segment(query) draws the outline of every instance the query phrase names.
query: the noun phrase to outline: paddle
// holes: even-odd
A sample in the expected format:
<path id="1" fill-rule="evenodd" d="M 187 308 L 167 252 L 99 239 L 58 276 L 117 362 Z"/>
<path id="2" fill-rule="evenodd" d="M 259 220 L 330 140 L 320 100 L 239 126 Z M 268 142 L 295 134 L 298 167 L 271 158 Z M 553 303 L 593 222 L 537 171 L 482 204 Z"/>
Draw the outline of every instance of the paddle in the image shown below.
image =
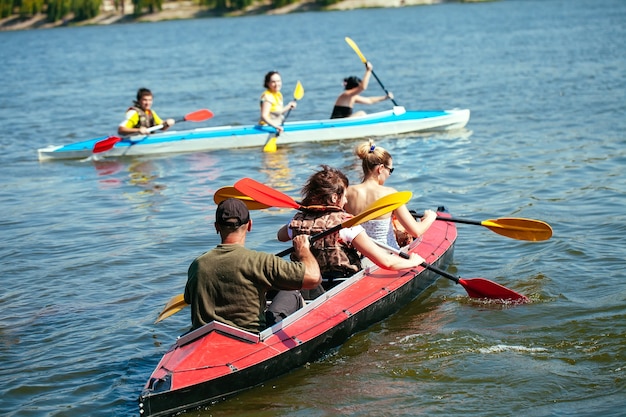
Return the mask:
<path id="1" fill-rule="evenodd" d="M 438 216 L 437 220 L 447 221 L 465 224 L 480 225 L 485 227 L 496 233 L 513 239 L 531 241 L 542 241 L 550 239 L 552 235 L 552 229 L 549 224 L 542 221 L 522 218 L 508 218 L 491 219 L 480 221 L 443 217 Z M 410 209 L 410 213 L 416 218 L 420 218 L 423 216 Z"/>
<path id="2" fill-rule="evenodd" d="M 301 209 L 301 205 L 289 196 L 264 184 L 250 178 L 244 178 L 234 183 L 234 188 L 236 189 L 253 200 L 272 207 Z"/>
<path id="3" fill-rule="evenodd" d="M 448 273 L 430 264 L 423 262 L 421 266 L 455 282 L 463 286 L 471 298 L 485 298 L 497 300 L 502 300 L 513 301 L 521 303 L 530 301 L 527 297 L 492 281 L 483 278 L 463 279 Z M 398 255 L 409 260 L 409 255 L 397 249 L 391 247 L 381 242 L 374 241 L 377 245 Z"/>
<path id="4" fill-rule="evenodd" d="M 174 314 L 188 306 L 184 299 L 184 294 L 179 294 L 171 298 L 157 318 L 155 324 L 168 317 Z"/>
<path id="5" fill-rule="evenodd" d="M 361 52 L 359 48 L 355 42 L 350 38 L 345 36 L 345 40 L 349 45 L 356 53 L 360 58 L 363 63 L 365 64 L 368 62 L 366 58 Z M 377 76 L 376 75 L 374 71 L 372 69 L 372 74 L 386 94 L 388 96 L 389 96 L 389 92 L 388 91 Z M 393 101 L 394 106 L 398 106 L 397 102 L 392 98 L 391 99 L 392 103 Z"/>
<path id="6" fill-rule="evenodd" d="M 310 236 L 311 242 L 318 240 L 328 235 L 336 232 L 344 228 L 349 228 L 381 216 L 392 211 L 408 202 L 412 198 L 412 193 L 407 191 L 390 194 L 376 201 L 369 206 L 361 213 L 323 232 Z M 159 315 L 155 323 L 156 323 L 172 315 L 181 310 L 187 305 L 184 301 L 183 295 L 179 294 L 170 300 Z M 281 257 L 293 252 L 293 246 L 275 255 Z"/>
<path id="7" fill-rule="evenodd" d="M 263 152 L 276 152 L 277 148 L 276 142 L 279 135 L 277 132 L 276 134 L 271 136 L 266 143 L 263 148 Z M 302 99 L 304 95 L 304 90 L 302 84 L 298 81 L 294 90 L 293 96 L 295 101 Z M 292 108 L 290 108 L 282 121 L 281 126 L 283 126 L 286 120 L 289 116 L 291 112 Z"/>
<path id="8" fill-rule="evenodd" d="M 176 123 L 178 123 L 186 121 L 199 122 L 207 120 L 213 117 L 214 113 L 209 110 L 203 109 L 186 114 L 182 119 L 176 120 Z M 119 142 L 123 140 L 123 138 L 118 136 L 110 136 L 105 139 L 100 141 L 95 144 L 92 153 L 100 153 L 105 152 L 110 150 Z M 164 127 L 163 123 L 158 125 L 148 128 L 149 133 L 163 128 Z"/>
<path id="9" fill-rule="evenodd" d="M 214 202 L 217 204 L 229 198 L 235 198 L 241 200 L 246 205 L 249 210 L 255 210 L 268 208 L 271 206 L 256 201 L 250 197 L 239 191 L 234 187 L 223 187 L 218 189 L 214 195 Z"/>
<path id="10" fill-rule="evenodd" d="M 537 220 L 521 218 L 508 218 L 492 219 L 480 221 L 443 217 L 437 215 L 437 220 L 467 224 L 480 225 L 485 227 L 501 235 L 520 240 L 535 241 L 541 241 L 549 239 L 552 235 L 552 229 L 547 223 Z M 250 178 L 243 178 L 235 184 L 235 188 L 241 193 L 240 195 L 269 206 L 275 207 L 300 209 L 301 205 L 292 198 L 284 194 Z M 423 216 L 410 209 L 410 213 L 416 218 L 420 218 Z"/>

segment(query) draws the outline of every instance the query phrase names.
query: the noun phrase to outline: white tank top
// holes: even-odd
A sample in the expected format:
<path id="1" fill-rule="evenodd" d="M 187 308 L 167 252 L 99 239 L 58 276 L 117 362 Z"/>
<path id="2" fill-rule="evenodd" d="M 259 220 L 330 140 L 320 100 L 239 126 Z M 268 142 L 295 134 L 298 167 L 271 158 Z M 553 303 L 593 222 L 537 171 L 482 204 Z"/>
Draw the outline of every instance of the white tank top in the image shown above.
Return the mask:
<path id="1" fill-rule="evenodd" d="M 390 217 L 386 219 L 376 219 L 368 221 L 362 224 L 362 225 L 369 237 L 375 240 L 388 245 L 396 249 L 400 249 L 396 239 L 392 223 L 392 218 Z"/>

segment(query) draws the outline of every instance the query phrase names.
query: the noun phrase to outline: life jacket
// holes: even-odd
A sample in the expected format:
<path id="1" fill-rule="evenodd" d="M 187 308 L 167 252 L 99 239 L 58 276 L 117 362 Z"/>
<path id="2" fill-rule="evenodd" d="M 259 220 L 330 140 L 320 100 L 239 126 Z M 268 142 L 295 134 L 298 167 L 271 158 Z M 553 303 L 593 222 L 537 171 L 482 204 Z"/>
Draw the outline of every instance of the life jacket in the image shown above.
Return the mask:
<path id="1" fill-rule="evenodd" d="M 139 107 L 135 106 L 131 106 L 127 110 L 135 110 L 138 115 L 138 124 L 134 126 L 134 128 L 143 127 L 149 128 L 155 126 L 155 123 L 153 114 L 150 110 L 149 115 L 143 110 Z"/>
<path id="2" fill-rule="evenodd" d="M 265 102 L 269 102 L 271 105 L 270 110 L 270 114 L 273 119 L 282 119 L 283 100 L 283 96 L 281 92 L 271 92 L 270 90 L 266 90 L 261 96 L 260 101 L 261 106 Z M 264 120 L 260 120 L 258 124 L 265 124 Z"/>
<path id="3" fill-rule="evenodd" d="M 318 262 L 322 277 L 328 279 L 350 276 L 362 269 L 360 257 L 356 249 L 341 241 L 338 231 L 311 243 L 311 251 Z M 338 207 L 330 206 L 315 206 L 304 209 L 296 214 L 289 225 L 293 237 L 302 234 L 313 235 L 323 232 L 349 219 L 351 216 Z M 291 260 L 297 260 L 292 253 Z"/>

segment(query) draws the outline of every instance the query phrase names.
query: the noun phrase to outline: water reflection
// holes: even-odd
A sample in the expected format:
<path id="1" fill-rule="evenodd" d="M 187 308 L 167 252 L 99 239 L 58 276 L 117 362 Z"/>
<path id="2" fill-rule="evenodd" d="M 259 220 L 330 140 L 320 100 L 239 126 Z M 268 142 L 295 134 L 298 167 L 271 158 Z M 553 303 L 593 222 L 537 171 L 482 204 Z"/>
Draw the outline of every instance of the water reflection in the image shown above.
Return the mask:
<path id="1" fill-rule="evenodd" d="M 267 176 L 268 181 L 267 185 L 273 188 L 280 189 L 291 188 L 293 183 L 293 174 L 289 167 L 287 149 L 279 149 L 275 152 L 263 152 L 263 162 L 260 171 Z"/>
<path id="2" fill-rule="evenodd" d="M 155 181 L 160 178 L 159 173 L 160 169 L 153 160 L 132 161 L 126 169 L 126 164 L 118 160 L 94 160 L 93 163 L 98 176 L 105 177 L 99 180 L 102 185 L 113 186 L 121 186 L 125 184 L 136 186 L 140 188 L 139 194 L 150 194 L 159 193 L 168 187 L 164 184 Z M 128 171 L 128 175 L 124 178 L 115 177 L 122 171 Z"/>

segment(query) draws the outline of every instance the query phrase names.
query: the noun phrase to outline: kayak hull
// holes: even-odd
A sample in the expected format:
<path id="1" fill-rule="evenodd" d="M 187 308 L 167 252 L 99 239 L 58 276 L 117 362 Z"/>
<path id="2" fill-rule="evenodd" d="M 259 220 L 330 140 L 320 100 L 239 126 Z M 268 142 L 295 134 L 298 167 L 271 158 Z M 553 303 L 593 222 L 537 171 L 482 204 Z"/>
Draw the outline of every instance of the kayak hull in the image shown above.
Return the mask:
<path id="1" fill-rule="evenodd" d="M 326 141 L 397 135 L 413 132 L 445 131 L 463 128 L 469 122 L 470 110 L 464 109 L 425 111 L 408 111 L 401 107 L 396 107 L 391 110 L 353 118 L 287 122 L 284 126 L 284 131 L 278 139 L 278 144 L 293 144 L 305 142 Z M 267 126 L 257 125 L 231 126 L 210 127 L 179 131 L 170 130 L 148 136 L 139 136 L 126 138 L 119 142 L 110 150 L 97 154 L 108 157 L 136 156 L 194 152 L 236 148 L 263 147 L 269 139 L 275 135 L 274 129 Z M 72 159 L 82 159 L 93 155 L 94 146 L 109 136 L 104 136 L 84 141 L 60 146 L 49 146 L 38 150 L 39 160 Z"/>
<path id="2" fill-rule="evenodd" d="M 217 322 L 213 322 L 180 337 L 162 358 L 143 389 L 139 399 L 139 408 L 142 416 L 166 416 L 216 402 L 241 391 L 256 386 L 299 367 L 319 357 L 325 352 L 344 343 L 350 336 L 388 317 L 420 295 L 438 279 L 434 272 L 421 268 L 405 271 L 392 271 L 381 269 L 374 265 L 349 278 L 282 321 L 258 334 L 248 332 Z M 444 269 L 451 261 L 457 233 L 453 222 L 436 221 L 419 241 L 413 242 L 406 250 L 420 254 L 429 263 Z"/>

